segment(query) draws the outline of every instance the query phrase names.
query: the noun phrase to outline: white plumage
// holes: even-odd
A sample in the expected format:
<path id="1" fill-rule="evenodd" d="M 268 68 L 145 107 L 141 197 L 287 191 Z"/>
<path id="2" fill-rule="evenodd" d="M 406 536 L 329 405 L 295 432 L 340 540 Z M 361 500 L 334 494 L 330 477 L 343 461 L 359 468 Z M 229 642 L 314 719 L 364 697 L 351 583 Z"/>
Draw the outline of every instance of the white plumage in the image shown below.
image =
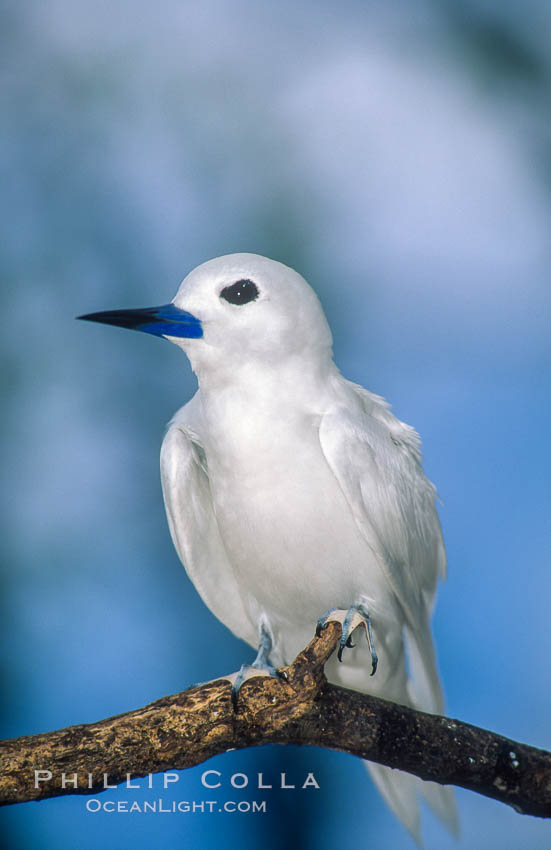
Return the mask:
<path id="1" fill-rule="evenodd" d="M 330 330 L 316 295 L 300 275 L 280 263 L 253 254 L 234 254 L 199 265 L 183 282 L 170 308 L 200 325 L 202 335 L 189 336 L 171 324 L 154 329 L 120 321 L 119 314 L 95 314 L 96 319 L 162 334 L 184 349 L 199 380 L 199 391 L 172 419 L 161 450 L 162 485 L 171 534 L 181 560 L 206 605 L 235 634 L 256 648 L 262 623 L 272 639 L 271 662 L 277 666 L 290 663 L 311 638 L 318 618 L 331 607 L 346 609 L 361 600 L 368 604 L 379 665 L 374 677 L 365 635 L 344 653 L 342 664 L 333 656 L 325 670 L 331 682 L 440 714 L 443 705 L 429 624 L 438 579 L 445 576 L 446 565 L 440 525 L 434 504 L 435 489 L 422 472 L 419 438 L 413 429 L 396 419 L 383 399 L 344 379 L 332 361 Z M 451 790 L 381 766 L 367 765 L 386 801 L 416 839 L 420 842 L 419 791 L 453 832 L 458 826 Z"/>
<path id="2" fill-rule="evenodd" d="M 379 666 L 373 678 L 365 638 L 356 649 L 345 651 L 341 665 L 334 656 L 326 671 L 330 681 L 435 713 L 444 710 L 429 625 L 437 579 L 445 576 L 446 564 L 440 526 L 434 505 L 435 489 L 422 473 L 418 434 L 391 413 L 385 400 L 343 379 L 332 361 L 330 332 L 316 295 L 296 272 L 272 260 L 242 253 L 206 262 L 185 279 L 173 303 L 202 320 L 203 339 L 170 338 L 185 350 L 199 379 L 200 390 L 173 418 L 162 446 L 161 465 L 164 497 L 174 544 L 197 590 L 213 613 L 238 636 L 256 647 L 261 616 L 273 635 L 272 663 L 288 665 L 311 638 L 317 619 L 330 607 L 346 609 L 362 596 L 368 599 Z M 451 791 L 387 768 L 368 765 L 391 807 L 418 840 L 419 817 L 416 793 L 420 789 L 447 824 L 455 829 L 456 817 Z M 231 305 L 219 297 L 222 289 L 242 279 L 251 280 L 258 286 L 259 298 L 242 305 Z M 405 665 L 404 633 L 409 653 L 411 675 Z"/>

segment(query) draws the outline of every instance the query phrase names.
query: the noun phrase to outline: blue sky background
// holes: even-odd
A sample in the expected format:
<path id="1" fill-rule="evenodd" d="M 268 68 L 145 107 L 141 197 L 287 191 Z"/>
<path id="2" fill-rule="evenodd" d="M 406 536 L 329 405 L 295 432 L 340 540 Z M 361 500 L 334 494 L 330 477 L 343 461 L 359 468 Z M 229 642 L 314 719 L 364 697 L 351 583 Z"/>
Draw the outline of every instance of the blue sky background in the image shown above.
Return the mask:
<path id="1" fill-rule="evenodd" d="M 262 253 L 296 267 L 317 288 L 334 332 L 336 361 L 346 376 L 389 398 L 397 414 L 422 434 L 427 472 L 439 489 L 450 576 L 440 593 L 433 625 L 450 715 L 543 748 L 551 749 L 550 592 L 551 164 L 551 6 L 534 2 L 286 2 L 89 2 L 3 3 L 1 82 L 6 129 L 2 137 L 2 338 L 3 597 L 4 737 L 101 719 L 238 668 L 253 653 L 225 630 L 203 606 L 171 547 L 160 493 L 158 455 L 165 423 L 194 390 L 195 380 L 181 351 L 151 337 L 73 321 L 83 311 L 166 303 L 190 268 L 211 257 L 238 250 Z M 0 818 L 13 848 L 98 848 L 289 847 L 292 835 L 304 850 L 368 844 L 410 850 L 413 842 L 384 806 L 357 759 L 323 750 L 273 747 L 230 753 L 182 774 L 163 799 L 212 799 L 199 784 L 203 769 L 219 769 L 225 781 L 217 800 L 259 800 L 264 792 L 228 786 L 233 772 L 297 779 L 314 770 L 322 790 L 269 792 L 267 814 L 119 815 L 87 813 L 84 798 L 67 798 L 3 809 Z M 536 850 L 551 843 L 551 825 L 458 789 L 463 837 L 455 843 L 427 811 L 424 820 L 425 844 L 441 850 Z M 120 790 L 109 799 L 151 799 L 151 793 Z"/>

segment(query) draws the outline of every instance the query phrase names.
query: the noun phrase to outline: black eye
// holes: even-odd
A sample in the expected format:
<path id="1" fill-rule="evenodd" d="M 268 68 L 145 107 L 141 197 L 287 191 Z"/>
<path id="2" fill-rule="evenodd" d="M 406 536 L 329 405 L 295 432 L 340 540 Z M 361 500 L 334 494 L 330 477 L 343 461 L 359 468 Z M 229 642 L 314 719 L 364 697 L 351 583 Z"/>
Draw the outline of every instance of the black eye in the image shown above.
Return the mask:
<path id="1" fill-rule="evenodd" d="M 221 291 L 220 296 L 230 303 L 236 305 L 243 305 L 256 299 L 259 294 L 258 288 L 254 282 L 248 279 L 242 279 L 229 286 L 226 287 Z"/>

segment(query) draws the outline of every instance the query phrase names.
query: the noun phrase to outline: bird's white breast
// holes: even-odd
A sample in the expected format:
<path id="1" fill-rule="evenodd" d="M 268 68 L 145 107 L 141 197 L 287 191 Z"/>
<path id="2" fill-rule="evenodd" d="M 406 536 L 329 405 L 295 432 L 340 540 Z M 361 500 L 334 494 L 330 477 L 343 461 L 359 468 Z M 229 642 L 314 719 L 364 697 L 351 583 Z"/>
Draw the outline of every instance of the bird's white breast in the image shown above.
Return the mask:
<path id="1" fill-rule="evenodd" d="M 225 398 L 217 396 L 215 404 L 204 404 L 204 441 L 215 513 L 225 548 L 240 585 L 245 589 L 251 618 L 256 621 L 261 610 L 267 613 L 275 633 L 291 643 L 282 654 L 293 656 L 311 636 L 317 618 L 332 606 L 347 608 L 361 594 L 369 595 L 375 607 L 385 594 L 384 579 L 373 554 L 360 534 L 340 487 L 325 459 L 319 440 L 319 415 L 299 407 L 274 410 L 268 399 L 252 408 L 247 395 L 227 393 Z M 306 631 L 296 631 L 299 623 Z"/>

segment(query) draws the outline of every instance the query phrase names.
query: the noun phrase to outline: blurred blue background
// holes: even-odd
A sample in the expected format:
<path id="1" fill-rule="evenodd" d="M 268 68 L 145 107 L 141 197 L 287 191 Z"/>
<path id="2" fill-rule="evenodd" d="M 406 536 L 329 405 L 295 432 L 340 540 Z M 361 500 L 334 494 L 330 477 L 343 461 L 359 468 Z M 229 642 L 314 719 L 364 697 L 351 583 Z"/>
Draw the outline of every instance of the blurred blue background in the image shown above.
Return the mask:
<path id="1" fill-rule="evenodd" d="M 175 2 L 57 0 L 2 3 L 3 106 L 2 168 L 2 427 L 4 583 L 4 737 L 98 720 L 235 669 L 253 653 L 229 634 L 203 606 L 171 547 L 161 497 L 157 459 L 166 421 L 194 391 L 194 378 L 181 351 L 148 336 L 74 322 L 80 312 L 167 302 L 188 270 L 208 258 L 236 250 L 262 253 L 296 267 L 317 288 L 334 331 L 336 360 L 345 375 L 390 399 L 398 416 L 421 431 L 427 472 L 439 488 L 450 575 L 440 592 L 433 626 L 451 715 L 544 748 L 551 748 L 550 598 L 551 158 L 551 6 L 531 0 L 463 0 L 404 2 Z M 84 850 L 90 848 L 300 847 L 306 850 L 357 845 L 412 849 L 413 842 L 385 807 L 357 759 L 325 750 L 272 747 L 228 754 L 183 774 L 164 799 L 213 799 L 199 784 L 205 767 L 220 769 L 225 781 L 217 800 L 260 800 L 265 792 L 232 789 L 227 782 L 233 772 L 302 779 L 314 770 L 322 790 L 268 792 L 268 814 L 109 815 L 87 813 L 84 798 L 70 797 L 2 810 L 6 847 Z M 469 792 L 457 790 L 463 833 L 457 844 L 426 811 L 423 829 L 427 848 L 540 848 L 551 845 L 551 826 Z"/>

